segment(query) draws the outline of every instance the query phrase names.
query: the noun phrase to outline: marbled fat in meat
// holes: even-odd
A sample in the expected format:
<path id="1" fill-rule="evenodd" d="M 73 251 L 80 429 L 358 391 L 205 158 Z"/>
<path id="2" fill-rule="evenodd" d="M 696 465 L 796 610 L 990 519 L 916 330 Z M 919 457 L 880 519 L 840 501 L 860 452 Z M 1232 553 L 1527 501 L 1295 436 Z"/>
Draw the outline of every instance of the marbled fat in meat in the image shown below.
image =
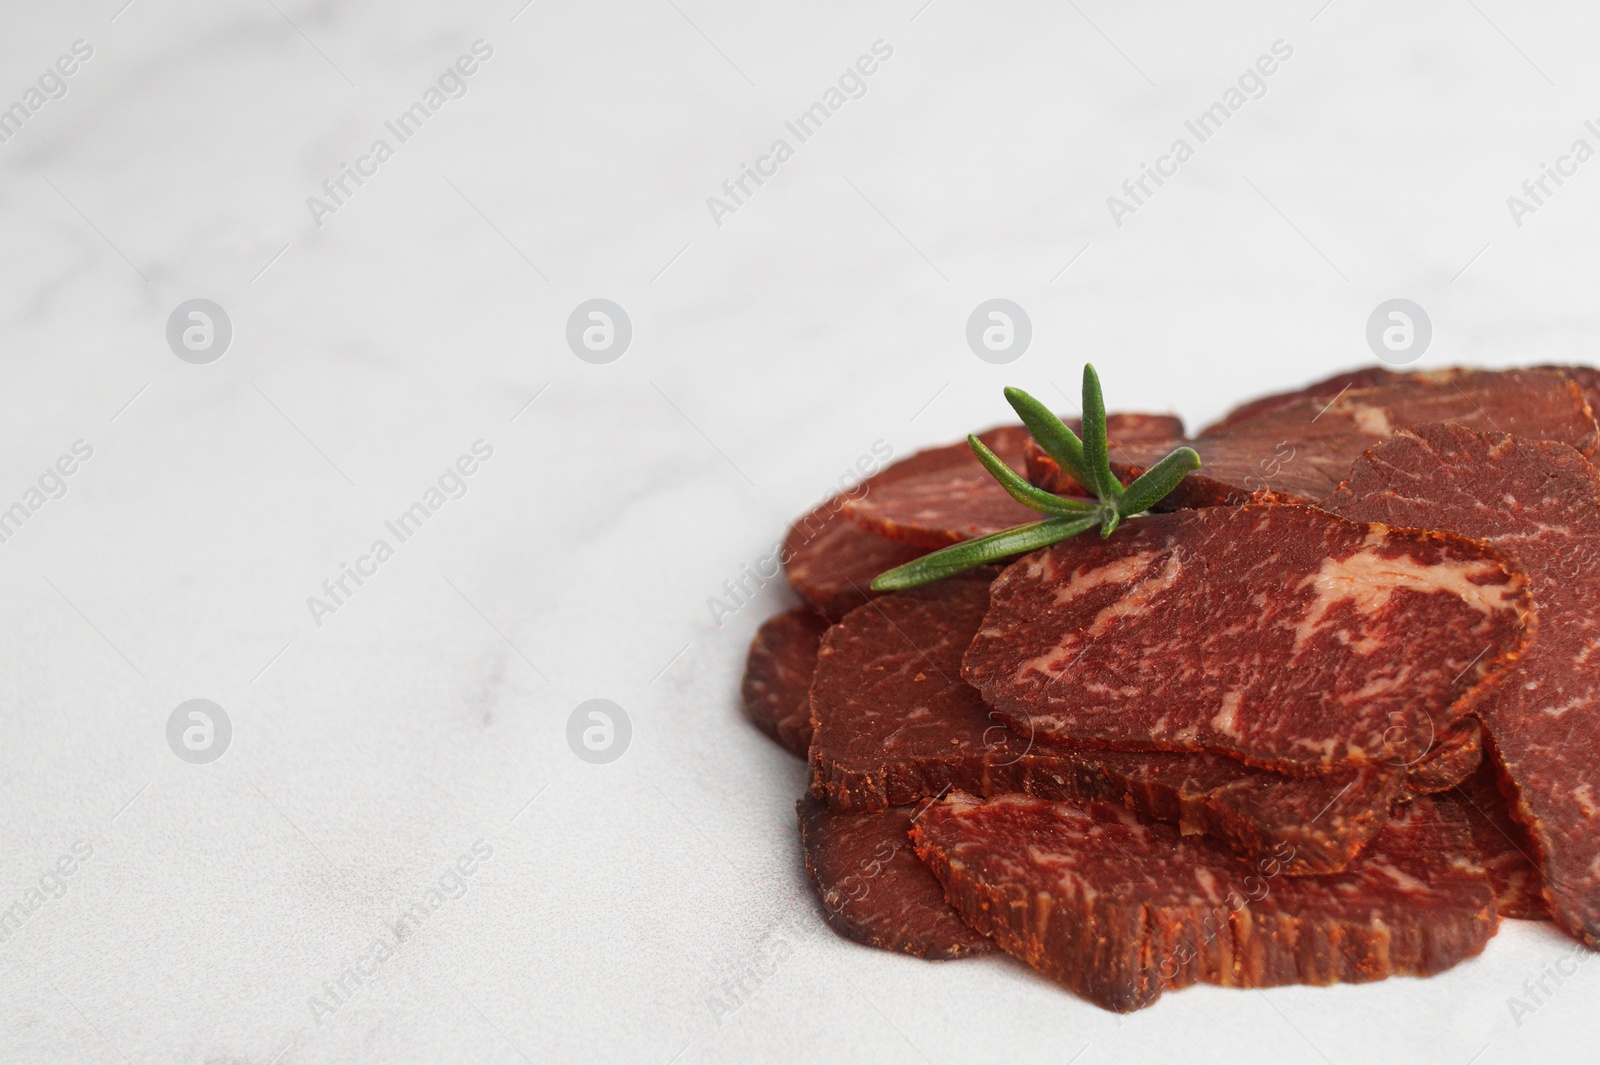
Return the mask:
<path id="1" fill-rule="evenodd" d="M 1312 507 L 1259 504 L 1153 515 L 1125 524 L 1109 539 L 1080 536 L 1030 554 L 1008 567 L 990 589 L 990 610 L 965 656 L 963 675 L 1017 732 L 1068 745 L 1221 752 L 1256 765 L 1298 775 L 1318 775 L 1357 765 L 1390 763 L 1420 735 L 1438 735 L 1465 715 L 1467 694 L 1503 669 L 1527 639 L 1528 597 L 1523 576 L 1496 548 L 1452 534 L 1345 521 Z"/>
<path id="2" fill-rule="evenodd" d="M 1270 860 L 1249 863 L 1202 837 L 1188 836 L 1115 806 L 1053 803 L 1021 795 L 979 800 L 958 792 L 921 813 L 911 832 L 917 851 L 944 885 L 946 895 L 971 926 L 990 935 L 1001 948 L 1103 1008 L 1124 1012 L 1150 1005 L 1162 992 L 1201 982 L 1248 988 L 1296 983 L 1325 984 L 1437 973 L 1479 953 L 1498 925 L 1493 890 L 1485 871 L 1472 858 L 1466 825 L 1424 798 L 1398 810 L 1361 856 L 1342 873 L 1315 877 L 1284 877 Z"/>

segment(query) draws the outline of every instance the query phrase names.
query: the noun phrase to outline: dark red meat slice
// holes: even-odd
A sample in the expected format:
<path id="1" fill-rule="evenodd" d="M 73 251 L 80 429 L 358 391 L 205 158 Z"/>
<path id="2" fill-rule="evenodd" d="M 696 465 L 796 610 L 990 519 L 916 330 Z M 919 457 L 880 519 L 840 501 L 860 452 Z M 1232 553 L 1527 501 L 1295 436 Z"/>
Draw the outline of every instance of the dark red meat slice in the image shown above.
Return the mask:
<path id="1" fill-rule="evenodd" d="M 1201 431 L 1198 435 L 1204 438 L 1248 421 L 1258 416 L 1305 399 L 1320 399 L 1325 402 L 1348 389 L 1367 388 L 1421 376 L 1400 374 L 1380 366 L 1374 366 L 1339 373 L 1302 388 L 1261 397 L 1236 407 L 1221 419 Z"/>
<path id="2" fill-rule="evenodd" d="M 1482 727 L 1475 717 L 1468 716 L 1449 728 L 1432 742 L 1423 756 L 1414 761 L 1403 759 L 1406 770 L 1404 788 L 1410 795 L 1425 795 L 1444 791 L 1467 780 L 1483 761 Z"/>
<path id="3" fill-rule="evenodd" d="M 802 758 L 806 757 L 812 734 L 808 694 L 821 638 L 830 623 L 809 607 L 800 607 L 772 617 L 760 626 L 749 649 L 741 691 L 746 714 L 756 726 L 790 752 Z"/>
<path id="4" fill-rule="evenodd" d="M 896 543 L 862 529 L 842 513 L 844 497 L 833 497 L 793 524 L 786 538 L 782 552 L 786 574 L 791 586 L 810 606 L 829 618 L 837 619 L 875 595 L 868 587 L 877 575 L 921 556 L 926 551 Z"/>
<path id="5" fill-rule="evenodd" d="M 1385 822 L 1392 806 L 1404 796 L 1403 775 L 1383 767 L 1366 767 L 1318 777 L 1295 778 L 1249 767 L 1221 755 L 1106 751 L 1081 754 L 1080 787 L 1070 800 L 1118 803 L 1161 822 L 1176 824 L 1186 834 L 1204 834 L 1244 858 L 1277 858 L 1285 875 L 1298 876 L 1340 872 L 1361 853 Z M 1081 783 L 1086 774 L 1094 783 Z"/>
<path id="6" fill-rule="evenodd" d="M 825 636 L 811 693 L 816 732 L 810 754 L 814 791 L 839 810 L 871 810 L 909 803 L 955 788 L 982 795 L 1024 792 L 1048 799 L 1095 800 L 1123 804 L 1155 818 L 1182 825 L 1186 832 L 1207 832 L 1247 855 L 1279 854 L 1294 875 L 1340 869 L 1364 846 L 1401 793 L 1404 771 L 1398 768 L 1360 769 L 1324 777 L 1294 778 L 1252 768 L 1223 755 L 1160 752 L 1076 751 L 1010 732 L 960 675 L 961 656 L 982 623 L 988 604 L 988 581 L 958 578 L 884 597 L 851 613 Z"/>
<path id="7" fill-rule="evenodd" d="M 1027 556 L 1007 568 L 990 589 L 990 611 L 964 658 L 964 675 L 1015 730 L 1054 742 L 1136 749 L 1211 750 L 1294 775 L 1318 775 L 1356 764 L 1382 764 L 1455 724 L 1467 711 L 1464 696 L 1497 673 L 1524 642 L 1528 600 L 1524 577 L 1495 548 L 1451 534 L 1344 521 L 1311 507 L 1252 505 L 1146 516 L 1123 526 L 1108 540 L 1082 535 Z"/>
<path id="8" fill-rule="evenodd" d="M 1290 399 L 1226 428 L 1213 428 L 1199 440 L 1127 445 L 1111 453 L 1112 468 L 1126 484 L 1179 444 L 1193 447 L 1202 458 L 1202 469 L 1190 474 L 1159 506 L 1163 509 L 1241 504 L 1266 492 L 1276 501 L 1316 503 L 1335 489 L 1362 453 L 1404 427 L 1443 421 L 1568 443 L 1590 456 L 1600 439 L 1590 405 L 1568 371 L 1542 370 L 1508 371 L 1453 370 L 1423 375 L 1396 375 L 1400 379 L 1367 388 L 1351 389 L 1333 399 L 1313 395 Z M 1071 482 L 1044 455 L 1028 453 L 1030 478 L 1047 488 Z"/>
<path id="9" fill-rule="evenodd" d="M 1600 419 L 1600 370 L 1593 367 L 1574 365 L 1542 365 L 1533 369 L 1553 371 L 1563 374 L 1573 381 L 1581 390 L 1593 413 Z"/>
<path id="10" fill-rule="evenodd" d="M 1005 729 L 960 676 L 960 659 L 988 606 L 988 581 L 960 577 L 880 598 L 848 615 L 823 640 L 812 688 L 814 735 L 811 756 L 813 791 L 839 810 L 876 809 L 914 802 L 953 785 L 986 792 L 1063 788 L 1067 753 L 1022 741 Z"/>
<path id="11" fill-rule="evenodd" d="M 845 502 L 844 513 L 864 529 L 893 540 L 930 550 L 1040 519 L 1039 513 L 1015 501 L 983 467 L 965 442 L 919 452 L 864 482 L 861 490 Z M 981 440 L 1020 473 L 1024 471 L 1023 448 L 1029 434 L 1020 426 L 995 428 L 979 435 Z"/>
<path id="12" fill-rule="evenodd" d="M 908 835 L 912 810 L 904 807 L 868 813 L 837 813 L 816 799 L 802 799 L 797 806 L 806 864 L 830 925 L 840 935 L 855 942 L 934 960 L 995 951 L 992 940 L 967 926 L 945 898 L 940 883 L 914 853 Z"/>
<path id="13" fill-rule="evenodd" d="M 917 851 L 944 884 L 946 895 L 970 925 L 991 935 L 1000 947 L 1098 1005 L 1125 1013 L 1149 1005 L 1164 991 L 1204 982 L 1240 987 L 1373 981 L 1393 975 L 1435 974 L 1479 953 L 1497 926 L 1493 890 L 1483 869 L 1470 859 L 1468 828 L 1423 798 L 1400 810 L 1346 872 L 1320 877 L 1281 877 L 1270 860 L 1249 864 L 1201 837 L 1186 836 L 1120 808 L 1097 804 L 1081 806 L 1010 795 L 981 802 L 959 793 L 921 813 L 911 832 Z"/>
<path id="14" fill-rule="evenodd" d="M 1200 438 L 1226 434 L 1257 417 L 1303 400 L 1312 399 L 1326 402 L 1349 389 L 1363 389 L 1383 385 L 1402 385 L 1415 392 L 1450 390 L 1458 383 L 1468 383 L 1496 373 L 1512 373 L 1516 371 L 1487 371 L 1456 367 L 1423 372 L 1397 372 L 1374 366 L 1340 373 L 1302 388 L 1259 398 L 1236 407 L 1222 419 L 1201 431 Z M 1528 368 L 1537 371 L 1548 371 L 1564 376 L 1578 385 L 1593 411 L 1600 412 L 1600 372 L 1592 367 L 1548 364 Z"/>
<path id="15" fill-rule="evenodd" d="M 1348 434 L 1302 435 L 1292 439 L 1274 434 L 1270 437 L 1221 437 L 1207 440 L 1173 439 L 1153 444 L 1136 444 L 1117 448 L 1110 452 L 1110 465 L 1120 481 L 1127 485 L 1178 446 L 1192 447 L 1201 456 L 1202 466 L 1189 474 L 1154 508 L 1160 510 L 1236 506 L 1255 500 L 1313 503 L 1333 487 L 1361 452 L 1377 438 L 1351 438 Z M 1061 493 L 1077 483 L 1032 442 L 1025 454 L 1029 480 L 1048 490 Z"/>
<path id="16" fill-rule="evenodd" d="M 1016 502 L 982 466 L 965 442 L 915 453 L 867 480 L 845 504 L 845 513 L 866 529 L 893 540 L 931 549 L 1039 520 L 1041 514 Z M 1110 414 L 1106 423 L 1110 440 L 1127 442 L 1159 440 L 1182 435 L 1182 421 L 1173 416 L 1141 413 Z M 1026 473 L 1025 447 L 1032 440 L 1022 426 L 1004 426 L 978 434 L 981 441 L 1019 473 Z M 1075 485 L 1061 490 L 1083 496 L 1084 490 Z M 1068 422 L 1077 430 L 1077 419 Z"/>
<path id="17" fill-rule="evenodd" d="M 1486 761 L 1476 773 L 1458 787 L 1436 797 L 1441 804 L 1454 805 L 1469 824 L 1477 860 L 1484 866 L 1495 889 L 1497 910 L 1502 917 L 1535 920 L 1550 920 L 1550 911 L 1542 891 L 1541 876 L 1531 857 L 1537 852 L 1525 829 L 1516 823 L 1497 781 L 1497 770 Z"/>
<path id="18" fill-rule="evenodd" d="M 1529 828 L 1544 877 L 1544 889 L 1557 920 L 1592 946 L 1600 947 L 1600 609 L 1600 473 L 1576 451 L 1563 445 L 1444 425 L 1418 428 L 1374 449 L 1353 471 L 1347 484 L 1327 501 L 1331 510 L 1357 517 L 1431 525 L 1482 538 L 1500 547 L 1526 570 L 1539 620 L 1536 636 L 1502 683 L 1473 708 L 1489 737 L 1490 752 L 1510 785 L 1512 814 Z"/>

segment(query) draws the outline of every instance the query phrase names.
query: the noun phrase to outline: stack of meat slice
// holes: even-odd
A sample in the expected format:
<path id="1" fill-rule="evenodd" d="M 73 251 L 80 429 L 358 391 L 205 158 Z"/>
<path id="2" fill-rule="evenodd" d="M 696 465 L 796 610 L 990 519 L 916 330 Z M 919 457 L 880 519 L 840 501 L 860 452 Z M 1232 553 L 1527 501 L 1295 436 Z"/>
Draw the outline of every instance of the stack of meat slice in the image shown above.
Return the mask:
<path id="1" fill-rule="evenodd" d="M 1587 368 L 1550 367 L 1519 371 L 1446 370 L 1398 375 L 1377 369 L 1343 374 L 1296 392 L 1254 400 L 1192 438 L 1121 443 L 1110 451 L 1113 468 L 1124 481 L 1131 480 L 1178 445 L 1194 447 L 1204 464 L 1160 504 L 1165 509 L 1238 504 L 1263 494 L 1288 502 L 1317 503 L 1338 487 L 1357 458 L 1404 427 L 1443 422 L 1566 443 L 1590 457 L 1600 444 L 1590 400 L 1600 398 L 1595 372 Z M 1053 490 L 1070 491 L 1076 486 L 1035 445 L 1025 444 L 1025 461 L 1035 482 Z"/>
<path id="2" fill-rule="evenodd" d="M 867 590 L 873 576 L 937 547 L 1037 519 L 1000 490 L 962 444 L 914 454 L 799 520 L 785 543 L 789 580 L 806 605 L 767 621 L 752 644 L 744 686 L 747 714 L 810 767 L 812 786 L 799 808 L 806 861 L 832 927 L 855 941 L 935 959 L 1003 949 L 1099 1005 L 1128 1011 L 1195 981 L 1237 986 L 1369 980 L 1439 971 L 1479 952 L 1502 917 L 1555 917 L 1594 946 L 1600 927 L 1600 835 L 1593 787 L 1600 786 L 1600 691 L 1581 667 L 1600 646 L 1600 622 L 1577 622 L 1600 582 L 1600 478 L 1588 461 L 1598 435 L 1589 401 L 1600 375 L 1570 367 L 1531 371 L 1358 372 L 1242 407 L 1193 442 L 1282 439 L 1297 418 L 1316 424 L 1292 439 L 1298 477 L 1256 486 L 1226 467 L 1161 513 L 1129 522 L 1108 540 L 1079 536 L 1013 562 L 889 596 Z M 1184 437 L 1168 416 L 1112 416 L 1113 468 L 1128 479 Z M 1073 490 L 1020 428 L 981 434 L 1007 462 L 1057 491 Z M 1520 435 L 1478 431 L 1510 421 Z"/>

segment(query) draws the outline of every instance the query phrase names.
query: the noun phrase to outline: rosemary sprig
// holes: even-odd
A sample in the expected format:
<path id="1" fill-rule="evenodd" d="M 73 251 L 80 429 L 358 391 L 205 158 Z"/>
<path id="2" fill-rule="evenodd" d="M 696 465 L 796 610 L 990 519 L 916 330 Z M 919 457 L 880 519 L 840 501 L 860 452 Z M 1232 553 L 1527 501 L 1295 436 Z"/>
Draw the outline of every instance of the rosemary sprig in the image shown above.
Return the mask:
<path id="1" fill-rule="evenodd" d="M 1019 388 L 1005 388 L 1005 396 L 1039 446 L 1082 486 L 1094 494 L 1096 502 L 1064 497 L 1034 486 L 1016 473 L 975 436 L 968 436 L 968 444 L 989 473 L 1020 503 L 1047 515 L 1047 519 L 952 545 L 880 574 L 870 585 L 874 591 L 893 591 L 931 583 L 984 564 L 1046 546 L 1099 526 L 1102 538 L 1109 537 L 1123 519 L 1142 513 L 1172 491 L 1186 474 L 1202 465 L 1198 454 L 1188 446 L 1175 449 L 1125 488 L 1110 469 L 1104 404 L 1099 379 L 1092 365 L 1084 365 L 1082 439 L 1042 403 Z"/>

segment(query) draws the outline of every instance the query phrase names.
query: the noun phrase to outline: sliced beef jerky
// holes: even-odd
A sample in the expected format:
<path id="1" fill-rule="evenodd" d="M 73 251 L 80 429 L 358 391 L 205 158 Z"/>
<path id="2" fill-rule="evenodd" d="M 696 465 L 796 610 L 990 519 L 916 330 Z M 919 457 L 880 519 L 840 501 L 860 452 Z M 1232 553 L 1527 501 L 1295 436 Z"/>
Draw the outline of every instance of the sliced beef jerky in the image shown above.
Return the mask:
<path id="1" fill-rule="evenodd" d="M 946 959 L 995 951 L 992 940 L 967 926 L 945 898 L 940 883 L 915 855 L 908 836 L 912 810 L 905 806 L 869 813 L 837 813 L 816 799 L 802 799 L 797 806 L 806 864 L 830 924 L 841 936 L 859 943 L 930 959 Z"/>
<path id="2" fill-rule="evenodd" d="M 1507 801 L 1498 784 L 1498 772 L 1491 763 L 1485 762 L 1476 773 L 1457 787 L 1436 797 L 1440 805 L 1454 805 L 1469 824 L 1477 859 L 1485 868 L 1495 889 L 1497 910 L 1502 917 L 1535 920 L 1549 920 L 1551 913 L 1542 891 L 1540 873 L 1532 858 L 1537 852 L 1525 829 L 1513 819 Z"/>
<path id="3" fill-rule="evenodd" d="M 984 792 L 1067 789 L 1069 753 L 1028 742 L 1005 729 L 960 676 L 961 657 L 988 608 L 988 580 L 958 577 L 880 598 L 848 615 L 823 640 L 812 685 L 813 740 L 811 758 L 813 790 L 838 810 L 875 809 L 914 802 L 953 785 Z"/>
<path id="4" fill-rule="evenodd" d="M 1015 501 L 983 467 L 965 441 L 916 453 L 862 483 L 860 490 L 845 502 L 844 512 L 869 532 L 928 550 L 1038 520 L 1038 513 Z M 978 434 L 981 441 L 1020 473 L 1024 471 L 1023 446 L 1029 435 L 1022 426 L 1007 426 Z"/>
<path id="5" fill-rule="evenodd" d="M 1110 466 L 1121 481 L 1128 484 L 1177 447 L 1192 447 L 1201 457 L 1202 467 L 1186 475 L 1154 509 L 1169 510 L 1242 505 L 1253 500 L 1313 502 L 1332 488 L 1357 456 L 1377 438 L 1353 439 L 1343 432 L 1325 436 L 1304 434 L 1292 440 L 1275 435 L 1226 437 L 1203 440 L 1175 438 L 1155 443 L 1126 445 L 1110 450 Z M 1057 493 L 1070 491 L 1077 483 L 1032 441 L 1025 455 L 1029 481 Z"/>
<path id="6" fill-rule="evenodd" d="M 1450 729 L 1467 711 L 1465 696 L 1502 670 L 1528 638 L 1523 625 L 1530 612 L 1524 576 L 1487 544 L 1446 533 L 1343 521 L 1312 507 L 1256 504 L 1149 516 L 1123 525 L 1110 539 L 1077 536 L 1011 564 L 990 588 L 990 610 L 964 658 L 963 675 L 1016 731 L 1052 742 L 1128 749 L 1209 750 L 1294 775 L 1320 775 L 1362 764 L 1385 764 L 1424 737 Z"/>
<path id="7" fill-rule="evenodd" d="M 795 755 L 806 758 L 812 733 L 808 694 L 821 638 L 830 623 L 809 607 L 801 607 L 771 617 L 760 626 L 749 649 L 741 691 L 747 717 L 767 735 Z"/>
<path id="8" fill-rule="evenodd" d="M 1282 877 L 1271 860 L 1249 864 L 1202 837 L 1186 836 L 1116 806 L 1051 803 L 1021 795 L 981 801 L 958 793 L 922 812 L 911 831 L 917 852 L 933 869 L 953 905 L 972 926 L 991 935 L 1000 947 L 1103 1008 L 1126 1012 L 1149 1005 L 1164 991 L 1203 982 L 1242 987 L 1372 981 L 1395 975 L 1432 975 L 1480 952 L 1497 925 L 1493 890 L 1483 869 L 1471 860 L 1467 827 L 1422 798 L 1396 813 L 1360 858 L 1342 873 L 1319 877 Z"/>
<path id="9" fill-rule="evenodd" d="M 862 529 L 843 514 L 844 497 L 833 497 L 796 522 L 791 528 L 784 543 L 782 555 L 788 580 L 795 591 L 812 607 L 829 618 L 837 619 L 874 596 L 868 585 L 879 574 L 921 556 L 924 550 L 896 543 Z"/>
<path id="10" fill-rule="evenodd" d="M 1384 825 L 1392 805 L 1404 796 L 1403 775 L 1386 767 L 1368 766 L 1320 777 L 1296 778 L 1249 767 L 1221 755 L 1104 751 L 1079 755 L 1075 794 L 1045 797 L 1121 804 L 1156 820 L 1178 825 L 1184 834 L 1204 834 L 1244 858 L 1275 858 L 1290 877 L 1343 871 Z"/>
<path id="11" fill-rule="evenodd" d="M 1423 756 L 1414 760 L 1407 757 L 1400 758 L 1406 769 L 1404 786 L 1409 795 L 1425 795 L 1444 791 L 1463 782 L 1475 772 L 1483 760 L 1481 725 L 1475 717 L 1468 716 L 1449 728 L 1431 743 Z"/>
<path id="12" fill-rule="evenodd" d="M 877 810 L 934 796 L 952 787 L 983 796 L 1021 791 L 1048 799 L 1093 800 L 1122 804 L 1193 833 L 1208 833 L 1245 855 L 1278 854 L 1293 875 L 1339 870 L 1366 844 L 1400 794 L 1405 773 L 1397 767 L 1365 767 L 1323 777 L 1293 778 L 1251 767 L 1218 754 L 1072 750 L 1008 730 L 960 674 L 961 657 L 982 623 L 988 607 L 988 581 L 956 578 L 881 598 L 849 614 L 825 636 L 810 697 L 816 733 L 810 752 L 814 791 L 838 810 Z"/>
<path id="13" fill-rule="evenodd" d="M 1402 375 L 1378 365 L 1339 373 L 1302 388 L 1261 397 L 1236 407 L 1221 419 L 1201 431 L 1198 435 L 1203 438 L 1217 434 L 1261 415 L 1302 400 L 1311 399 L 1330 400 L 1346 390 L 1368 388 L 1397 381 L 1412 375 Z"/>
<path id="14" fill-rule="evenodd" d="M 1600 947 L 1600 610 L 1600 473 L 1576 451 L 1563 445 L 1444 425 L 1416 428 L 1376 448 L 1356 466 L 1345 486 L 1327 501 L 1331 509 L 1357 518 L 1428 525 L 1482 538 L 1500 547 L 1527 571 L 1539 622 L 1536 636 L 1505 680 L 1473 707 L 1488 736 L 1490 752 L 1510 786 L 1512 815 L 1529 827 L 1544 878 L 1543 887 L 1557 921 L 1593 946 Z"/>
<path id="15" fill-rule="evenodd" d="M 1194 448 L 1203 463 L 1154 506 L 1158 510 L 1191 510 L 1200 507 L 1236 507 L 1250 501 L 1302 502 L 1296 491 L 1322 492 L 1331 487 L 1327 470 L 1347 471 L 1354 456 L 1344 456 L 1342 445 L 1331 457 L 1321 445 L 1310 449 L 1306 441 L 1266 440 L 1254 437 L 1224 438 L 1204 442 L 1177 437 L 1143 445 L 1126 445 L 1110 449 L 1110 466 L 1125 486 L 1177 448 Z M 1027 480 L 1054 493 L 1070 494 L 1083 489 L 1031 439 L 1026 448 Z M 1285 474 L 1291 461 L 1308 455 L 1313 462 L 1303 462 L 1290 478 Z"/>
<path id="16" fill-rule="evenodd" d="M 1228 434 L 1240 426 L 1262 415 L 1307 399 L 1326 402 L 1350 389 L 1364 389 L 1382 385 L 1402 386 L 1412 393 L 1448 391 L 1461 384 L 1471 388 L 1474 382 L 1480 384 L 1498 374 L 1514 374 L 1519 371 L 1489 371 L 1456 367 L 1423 372 L 1394 372 L 1381 367 L 1368 367 L 1340 373 L 1302 388 L 1259 398 L 1235 408 L 1222 419 L 1201 431 L 1200 438 Z M 1591 367 L 1564 365 L 1540 365 L 1528 369 L 1556 373 L 1576 383 L 1594 412 L 1600 413 L 1600 372 Z"/>
<path id="17" fill-rule="evenodd" d="M 1498 371 L 1452 370 L 1428 375 L 1397 375 L 1400 379 L 1366 388 L 1352 388 L 1330 399 L 1317 395 L 1292 398 L 1225 428 L 1214 427 L 1199 439 L 1128 445 L 1111 452 L 1111 466 L 1126 484 L 1180 444 L 1193 447 L 1202 459 L 1202 468 L 1186 477 L 1161 504 L 1161 509 L 1242 504 L 1264 494 L 1277 501 L 1316 503 L 1336 488 L 1362 453 L 1406 426 L 1445 421 L 1567 443 L 1592 456 L 1599 441 L 1594 415 L 1581 389 L 1564 370 Z M 1030 477 L 1046 488 L 1069 482 L 1046 457 L 1030 454 Z"/>
<path id="18" fill-rule="evenodd" d="M 1566 376 L 1577 384 L 1596 416 L 1600 419 L 1600 370 L 1593 367 L 1574 365 L 1545 365 L 1533 368 L 1557 372 Z"/>
<path id="19" fill-rule="evenodd" d="M 965 442 L 915 453 L 867 480 L 845 504 L 845 513 L 866 529 L 893 540 L 931 549 L 1039 520 L 1039 513 L 1016 502 L 984 468 Z M 1173 416 L 1141 413 L 1120 413 L 1107 416 L 1108 433 L 1113 442 L 1163 440 L 1183 433 L 1182 421 Z M 1019 473 L 1026 473 L 1026 447 L 1032 439 L 1022 426 L 1004 426 L 978 434 L 980 440 Z M 1062 490 L 1078 496 L 1087 493 L 1075 485 Z"/>

